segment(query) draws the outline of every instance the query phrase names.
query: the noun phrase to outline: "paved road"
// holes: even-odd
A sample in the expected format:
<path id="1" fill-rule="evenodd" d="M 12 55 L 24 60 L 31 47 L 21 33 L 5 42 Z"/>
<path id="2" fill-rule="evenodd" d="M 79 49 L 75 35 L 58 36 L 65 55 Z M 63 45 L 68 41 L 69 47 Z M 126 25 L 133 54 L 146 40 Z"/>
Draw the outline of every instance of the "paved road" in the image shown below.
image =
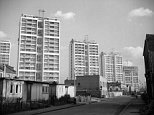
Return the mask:
<path id="1" fill-rule="evenodd" d="M 66 109 L 55 111 L 45 113 L 41 114 L 38 115 L 119 115 L 119 114 L 124 107 L 133 99 L 130 97 L 122 96 L 124 97 L 118 97 L 110 99 L 102 99 L 101 102 L 97 103 L 89 104 L 76 107 Z"/>

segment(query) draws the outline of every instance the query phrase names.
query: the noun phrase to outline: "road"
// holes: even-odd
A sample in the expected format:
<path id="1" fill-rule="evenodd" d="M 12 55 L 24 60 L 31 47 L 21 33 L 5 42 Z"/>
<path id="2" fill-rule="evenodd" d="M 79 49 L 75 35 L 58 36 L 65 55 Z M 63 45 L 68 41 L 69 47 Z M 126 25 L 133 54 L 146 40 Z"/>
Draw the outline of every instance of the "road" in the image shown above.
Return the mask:
<path id="1" fill-rule="evenodd" d="M 37 114 L 40 115 L 119 115 L 120 113 L 123 109 L 132 99 L 132 97 L 128 97 L 124 96 L 123 97 L 119 97 L 106 99 L 102 99 L 101 102 L 97 103 L 88 104 L 84 105 L 71 108 L 56 111 L 46 112 L 47 113 Z"/>

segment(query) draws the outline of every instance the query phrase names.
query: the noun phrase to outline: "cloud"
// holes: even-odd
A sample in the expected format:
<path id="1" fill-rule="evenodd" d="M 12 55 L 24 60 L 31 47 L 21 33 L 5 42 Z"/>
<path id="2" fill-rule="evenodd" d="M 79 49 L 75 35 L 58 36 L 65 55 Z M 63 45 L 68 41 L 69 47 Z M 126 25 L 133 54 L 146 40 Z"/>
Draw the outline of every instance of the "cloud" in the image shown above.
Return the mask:
<path id="1" fill-rule="evenodd" d="M 128 65 L 132 65 L 131 64 L 134 66 L 137 66 L 138 68 L 139 79 L 142 81 L 145 81 L 144 72 L 145 72 L 144 63 L 143 52 L 143 48 L 139 46 L 135 47 L 129 46 L 131 47 L 124 47 L 122 51 L 123 60 L 129 60 L 128 63 Z M 127 62 L 124 62 L 124 64 L 127 64 Z"/>
<path id="2" fill-rule="evenodd" d="M 147 8 L 148 9 L 146 9 L 142 7 L 141 8 L 135 9 L 133 9 L 133 10 L 129 12 L 129 17 L 138 17 L 151 16 L 153 15 L 153 11 Z"/>
<path id="3" fill-rule="evenodd" d="M 73 19 L 75 15 L 76 14 L 72 12 L 62 13 L 62 11 L 58 11 L 53 15 L 56 17 L 61 17 L 61 18 L 69 20 L 69 19 Z"/>
<path id="4" fill-rule="evenodd" d="M 137 47 L 124 47 L 124 52 L 127 57 L 136 58 L 134 59 L 143 58 L 143 48 L 139 46 Z"/>
<path id="5" fill-rule="evenodd" d="M 0 38 L 4 38 L 8 36 L 2 31 L 0 31 Z"/>

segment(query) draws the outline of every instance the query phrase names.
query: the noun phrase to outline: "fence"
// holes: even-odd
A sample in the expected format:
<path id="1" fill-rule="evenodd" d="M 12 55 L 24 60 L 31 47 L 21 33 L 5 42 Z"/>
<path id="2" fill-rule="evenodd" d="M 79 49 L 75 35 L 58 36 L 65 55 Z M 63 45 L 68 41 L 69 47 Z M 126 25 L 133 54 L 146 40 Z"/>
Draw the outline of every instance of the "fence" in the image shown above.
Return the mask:
<path id="1" fill-rule="evenodd" d="M 50 105 L 48 100 L 44 100 L 32 101 L 21 101 L 21 99 L 17 98 L 11 98 L 7 99 L 5 98 L 1 98 L 0 101 L 0 114 L 3 115 L 11 113 L 13 113 L 21 111 L 30 110 L 35 109 L 48 107 Z"/>
<path id="2" fill-rule="evenodd" d="M 36 109 L 48 107 L 52 105 L 58 106 L 59 105 L 63 105 L 69 103 L 74 103 L 75 105 L 76 101 L 75 98 L 70 98 L 70 96 L 69 95 L 65 95 L 58 99 L 57 99 L 56 95 L 55 97 L 50 97 L 49 100 L 44 100 L 28 101 L 22 101 L 22 99 L 18 98 L 0 98 L 0 115 L 4 115 L 6 114 L 13 113 L 21 111 L 31 110 Z"/>
<path id="3" fill-rule="evenodd" d="M 101 91 L 95 90 L 86 90 L 88 91 L 82 90 L 84 91 L 77 91 L 76 93 L 77 97 L 78 95 L 82 96 L 80 95 L 85 96 L 91 95 L 91 97 L 99 97 L 97 98 L 101 97 Z"/>
<path id="4" fill-rule="evenodd" d="M 80 96 L 80 95 L 76 97 L 76 102 L 79 103 L 91 103 L 91 96 Z"/>

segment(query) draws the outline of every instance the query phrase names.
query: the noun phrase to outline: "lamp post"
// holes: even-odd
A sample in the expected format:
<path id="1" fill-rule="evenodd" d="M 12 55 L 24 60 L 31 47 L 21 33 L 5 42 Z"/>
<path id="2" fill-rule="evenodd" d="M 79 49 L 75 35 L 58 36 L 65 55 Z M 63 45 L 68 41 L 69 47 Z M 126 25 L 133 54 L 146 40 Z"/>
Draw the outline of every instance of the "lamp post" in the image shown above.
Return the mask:
<path id="1" fill-rule="evenodd" d="M 74 68 L 74 97 L 76 97 L 76 84 L 75 81 L 76 83 L 75 79 L 76 81 L 75 77 L 76 79 L 75 74 L 76 68 Z"/>

